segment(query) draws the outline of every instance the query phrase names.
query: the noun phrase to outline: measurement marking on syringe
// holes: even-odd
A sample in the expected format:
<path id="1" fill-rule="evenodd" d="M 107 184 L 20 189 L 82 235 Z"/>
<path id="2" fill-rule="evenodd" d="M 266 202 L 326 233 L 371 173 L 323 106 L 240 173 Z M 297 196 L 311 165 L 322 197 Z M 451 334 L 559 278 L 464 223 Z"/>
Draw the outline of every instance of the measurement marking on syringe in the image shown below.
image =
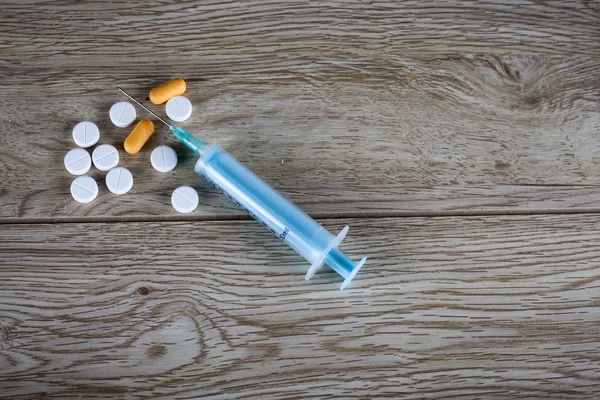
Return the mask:
<path id="1" fill-rule="evenodd" d="M 223 194 L 228 198 L 235 204 L 240 208 L 245 211 L 258 222 L 265 227 L 272 233 L 283 241 L 284 241 L 289 232 L 289 228 L 285 227 L 282 233 L 278 234 L 274 229 L 270 227 L 255 214 L 250 210 L 243 205 L 234 198 L 208 177 L 206 175 L 202 175 L 213 187 Z"/>
<path id="2" fill-rule="evenodd" d="M 286 237 L 289 232 L 289 229 L 287 228 L 285 228 L 283 232 L 279 237 L 282 241 L 285 240 Z"/>

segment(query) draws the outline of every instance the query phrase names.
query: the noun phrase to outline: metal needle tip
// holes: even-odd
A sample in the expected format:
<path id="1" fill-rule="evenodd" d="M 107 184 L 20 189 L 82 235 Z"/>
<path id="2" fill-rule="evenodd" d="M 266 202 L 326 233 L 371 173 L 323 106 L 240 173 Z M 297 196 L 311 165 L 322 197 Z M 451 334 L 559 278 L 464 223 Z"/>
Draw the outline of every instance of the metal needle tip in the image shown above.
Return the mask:
<path id="1" fill-rule="evenodd" d="M 159 116 L 144 105 L 120 87 L 119 86 L 115 86 L 116 90 L 117 89 L 141 107 L 147 111 L 155 117 L 164 124 L 171 128 L 171 125 L 164 120 Z"/>

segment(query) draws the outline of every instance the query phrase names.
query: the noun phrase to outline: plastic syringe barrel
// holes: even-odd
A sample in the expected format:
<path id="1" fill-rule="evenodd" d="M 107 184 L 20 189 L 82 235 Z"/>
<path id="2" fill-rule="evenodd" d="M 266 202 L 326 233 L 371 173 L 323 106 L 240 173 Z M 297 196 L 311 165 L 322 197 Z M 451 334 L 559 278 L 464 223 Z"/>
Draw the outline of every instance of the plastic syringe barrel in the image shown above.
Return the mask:
<path id="1" fill-rule="evenodd" d="M 312 265 L 305 279 L 309 279 L 324 262 L 345 279 L 341 290 L 351 281 L 365 261 L 366 257 L 362 259 L 359 263 L 355 263 L 336 248 L 346 234 L 348 227 L 335 237 L 314 220 L 244 166 L 232 156 L 226 152 L 218 145 L 213 145 L 205 150 L 195 166 L 195 171 L 228 197 L 237 205 L 270 230 L 274 234 L 305 258 Z"/>

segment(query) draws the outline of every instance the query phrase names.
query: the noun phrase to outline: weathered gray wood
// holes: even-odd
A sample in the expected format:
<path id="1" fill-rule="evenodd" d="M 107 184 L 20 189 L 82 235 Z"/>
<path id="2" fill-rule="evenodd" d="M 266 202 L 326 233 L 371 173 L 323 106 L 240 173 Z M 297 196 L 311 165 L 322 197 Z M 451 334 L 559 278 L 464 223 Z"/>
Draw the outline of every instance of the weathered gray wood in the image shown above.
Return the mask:
<path id="1" fill-rule="evenodd" d="M 131 63 L 159 63 L 175 59 L 190 66 L 202 60 L 208 63 L 207 68 L 223 72 L 232 68 L 237 72 L 248 68 L 265 69 L 265 59 L 273 61 L 289 57 L 309 61 L 311 56 L 343 56 L 347 59 L 407 54 L 489 53 L 494 54 L 532 53 L 557 54 L 600 54 L 599 35 L 600 8 L 597 1 L 558 1 L 544 2 L 510 1 L 461 2 L 377 1 L 220 1 L 216 2 L 178 1 L 152 1 L 117 3 L 92 1 L 28 2 L 16 0 L 3 2 L 1 13 L 5 57 L 17 55 L 34 60 L 36 65 L 53 68 L 57 66 L 89 68 L 92 59 L 95 66 L 120 66 L 127 69 Z M 297 62 L 289 59 L 289 66 Z"/>
<path id="2" fill-rule="evenodd" d="M 112 86 L 118 83 L 143 96 L 153 85 L 177 75 L 187 78 L 196 113 L 186 125 L 211 142 L 220 143 L 311 214 L 374 215 L 380 213 L 513 210 L 534 211 L 559 209 L 599 211 L 598 164 L 600 18 L 597 2 L 578 1 L 541 3 L 518 2 L 436 3 L 408 2 L 192 2 L 33 2 L 9 1 L 0 8 L 0 218 L 5 221 L 23 218 L 100 217 L 147 217 L 175 215 L 168 203 L 169 194 L 177 185 L 194 183 L 201 191 L 201 205 L 195 216 L 224 217 L 239 214 L 192 174 L 193 159 L 181 149 L 183 164 L 171 175 L 155 175 L 147 162 L 152 145 L 175 142 L 161 128 L 141 155 L 131 157 L 122 152 L 122 165 L 133 170 L 136 181 L 132 194 L 114 199 L 101 185 L 101 195 L 91 206 L 79 206 L 67 193 L 71 177 L 63 170 L 62 157 L 73 145 L 69 133 L 75 123 L 87 119 L 100 123 L 103 142 L 120 145 L 129 131 L 112 127 L 106 114 L 111 103 L 121 98 Z"/>
<path id="3" fill-rule="evenodd" d="M 317 64 L 297 60 L 295 66 L 265 61 L 263 68 L 247 67 L 243 72 L 207 72 L 202 60 L 192 69 L 142 60 L 126 69 L 93 66 L 54 71 L 20 65 L 3 69 L 2 92 L 4 112 L 0 125 L 0 216 L 6 219 L 25 217 L 124 217 L 177 215 L 170 205 L 170 192 L 179 185 L 192 184 L 198 188 L 202 201 L 194 216 L 221 217 L 241 214 L 192 171 L 195 159 L 161 125 L 142 152 L 132 157 L 122 150 L 122 142 L 130 130 L 113 127 L 107 117 L 110 104 L 122 98 L 112 84 L 121 84 L 142 98 L 154 84 L 177 74 L 187 78 L 195 113 L 183 126 L 212 143 L 217 142 L 310 214 L 372 215 L 383 212 L 492 211 L 600 210 L 600 167 L 596 156 L 600 151 L 600 65 L 597 58 L 584 56 L 546 57 L 457 56 L 419 60 L 381 54 L 381 58 L 329 59 Z M 73 177 L 63 168 L 62 157 L 73 145 L 70 131 L 77 122 L 87 119 L 99 122 L 102 143 L 114 143 L 121 151 L 121 165 L 133 170 L 135 182 L 131 193 L 116 198 L 103 185 L 104 172 L 91 172 L 100 181 L 100 197 L 89 205 L 80 205 L 71 199 L 68 188 Z M 157 144 L 175 144 L 183 161 L 173 173 L 159 174 L 150 167 L 149 154 Z"/>
<path id="4" fill-rule="evenodd" d="M 492 2 L 460 3 L 331 1 L 319 2 L 71 2 L 9 1 L 0 6 L 0 208 L 0 226 L 0 398 L 209 398 L 486 398 L 595 399 L 600 391 L 599 308 L 600 229 L 597 214 L 426 218 L 379 218 L 375 216 L 600 211 L 600 141 L 600 16 L 597 2 Z M 224 147 L 310 214 L 344 218 L 318 220 L 335 232 L 347 222 L 353 227 L 342 248 L 354 259 L 367 254 L 369 261 L 349 290 L 339 292 L 340 278 L 326 271 L 305 282 L 306 263 L 253 221 L 241 221 L 242 215 L 191 171 L 195 160 L 180 145 L 181 165 L 170 175 L 155 174 L 149 164 L 150 150 L 157 144 L 177 144 L 161 127 L 141 154 L 130 157 L 121 150 L 122 164 L 134 172 L 134 191 L 119 197 L 108 194 L 97 171 L 101 195 L 87 207 L 71 201 L 68 189 L 72 178 L 61 165 L 74 123 L 86 119 L 100 123 L 102 142 L 120 146 L 128 132 L 111 126 L 107 113 L 112 102 L 122 99 L 112 86 L 118 83 L 142 98 L 153 85 L 175 76 L 186 78 L 195 111 L 186 128 Z M 169 195 L 176 186 L 192 183 L 199 189 L 201 203 L 194 215 L 180 216 L 171 209 Z"/>
<path id="5" fill-rule="evenodd" d="M 332 272 L 322 272 L 305 282 L 306 262 L 254 222 L 85 223 L 37 225 L 5 225 L 0 232 L 0 398 L 154 398 L 376 398 L 486 398 L 595 399 L 599 391 L 600 355 L 598 332 L 600 317 L 600 224 L 596 215 L 499 217 L 363 219 L 344 221 L 351 225 L 350 235 L 341 247 L 354 259 L 364 254 L 372 257 L 348 290 L 339 292 L 340 279 Z M 327 220 L 322 224 L 335 232 L 343 227 L 343 221 Z"/>

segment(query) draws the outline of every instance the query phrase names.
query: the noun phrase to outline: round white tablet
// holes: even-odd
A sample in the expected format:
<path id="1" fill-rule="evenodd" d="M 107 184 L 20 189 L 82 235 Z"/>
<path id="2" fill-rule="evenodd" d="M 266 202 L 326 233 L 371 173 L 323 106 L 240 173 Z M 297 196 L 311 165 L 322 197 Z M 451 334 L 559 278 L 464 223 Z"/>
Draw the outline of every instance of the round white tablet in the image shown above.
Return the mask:
<path id="1" fill-rule="evenodd" d="M 73 129 L 73 140 L 79 147 L 86 148 L 90 147 L 94 145 L 98 142 L 100 136 L 98 128 L 95 123 L 88 121 L 84 121 L 77 124 Z"/>
<path id="2" fill-rule="evenodd" d="M 133 179 L 132 175 L 128 169 L 121 167 L 117 167 L 119 168 L 114 168 L 109 171 L 106 177 L 106 184 L 108 188 L 112 193 L 117 194 L 123 194 L 128 192 L 132 188 L 133 184 Z"/>
<path id="3" fill-rule="evenodd" d="M 154 169 L 160 172 L 168 172 L 174 169 L 177 164 L 177 155 L 175 151 L 171 147 L 162 145 L 156 148 L 152 151 L 151 156 L 151 163 Z"/>
<path id="4" fill-rule="evenodd" d="M 122 101 L 116 103 L 111 106 L 109 113 L 110 118 L 113 124 L 119 127 L 124 128 L 130 125 L 135 121 L 136 117 L 136 111 L 133 105 L 128 102 Z"/>
<path id="5" fill-rule="evenodd" d="M 176 189 L 173 193 L 171 199 L 173 207 L 180 213 L 189 213 L 195 210 L 198 205 L 199 199 L 196 190 L 189 186 L 181 186 Z"/>
<path id="6" fill-rule="evenodd" d="M 86 150 L 79 148 L 68 151 L 64 158 L 64 164 L 68 172 L 74 175 L 82 175 L 88 172 L 91 167 L 91 159 L 89 154 Z"/>
<path id="7" fill-rule="evenodd" d="M 117 150 L 114 146 L 107 144 L 102 144 L 94 149 L 92 156 L 92 160 L 95 167 L 101 171 L 108 171 L 117 166 L 119 162 L 119 155 Z"/>
<path id="8" fill-rule="evenodd" d="M 75 200 L 81 203 L 88 203 L 95 199 L 98 193 L 98 186 L 95 180 L 89 176 L 80 176 L 74 180 L 71 184 L 70 189 L 72 195 Z"/>
<path id="9" fill-rule="evenodd" d="M 170 119 L 176 122 L 182 122 L 186 120 L 191 116 L 192 110 L 192 105 L 190 101 L 187 97 L 181 96 L 176 96 L 167 101 L 166 106 L 166 113 Z"/>

